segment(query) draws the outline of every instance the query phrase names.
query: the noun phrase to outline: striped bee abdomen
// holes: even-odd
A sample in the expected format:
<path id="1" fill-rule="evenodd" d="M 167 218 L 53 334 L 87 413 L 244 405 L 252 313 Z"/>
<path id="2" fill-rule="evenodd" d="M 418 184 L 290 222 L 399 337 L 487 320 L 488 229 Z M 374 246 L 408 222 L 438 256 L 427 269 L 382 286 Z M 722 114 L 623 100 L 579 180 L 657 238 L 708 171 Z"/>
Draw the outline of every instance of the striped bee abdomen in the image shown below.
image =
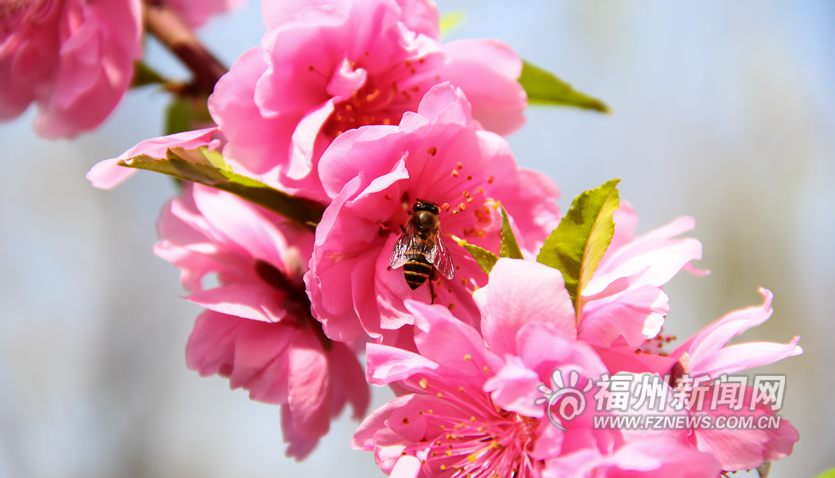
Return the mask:
<path id="1" fill-rule="evenodd" d="M 433 265 L 426 260 L 421 254 L 408 259 L 403 266 L 403 273 L 407 283 L 412 290 L 416 289 L 430 278 L 433 272 Z"/>

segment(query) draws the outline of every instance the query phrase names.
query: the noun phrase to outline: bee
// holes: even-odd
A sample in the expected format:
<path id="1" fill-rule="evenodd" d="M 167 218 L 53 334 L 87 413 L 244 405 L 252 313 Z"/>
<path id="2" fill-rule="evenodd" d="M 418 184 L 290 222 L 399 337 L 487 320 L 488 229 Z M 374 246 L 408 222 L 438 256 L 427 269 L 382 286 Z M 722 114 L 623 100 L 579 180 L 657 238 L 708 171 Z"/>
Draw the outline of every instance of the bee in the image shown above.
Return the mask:
<path id="1" fill-rule="evenodd" d="M 451 256 L 441 238 L 438 206 L 431 202 L 417 199 L 411 208 L 410 219 L 405 227 L 401 226 L 402 234 L 398 239 L 390 256 L 389 265 L 391 269 L 403 268 L 404 277 L 410 289 L 415 290 L 428 280 L 433 303 L 435 297 L 433 285 L 436 270 L 447 279 L 453 279 L 455 271 Z"/>

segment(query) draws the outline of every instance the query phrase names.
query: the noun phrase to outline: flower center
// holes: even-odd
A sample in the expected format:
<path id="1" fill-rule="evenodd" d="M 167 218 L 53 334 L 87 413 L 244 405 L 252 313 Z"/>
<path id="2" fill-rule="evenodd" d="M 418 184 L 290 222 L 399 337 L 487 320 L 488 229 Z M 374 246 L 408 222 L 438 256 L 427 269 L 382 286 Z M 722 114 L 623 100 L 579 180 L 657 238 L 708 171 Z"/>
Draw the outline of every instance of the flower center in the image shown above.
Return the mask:
<path id="1" fill-rule="evenodd" d="M 406 452 L 423 459 L 424 465 L 431 471 L 428 475 L 453 478 L 476 477 L 498 477 L 529 478 L 536 477 L 544 464 L 531 456 L 537 437 L 538 419 L 524 416 L 498 408 L 488 394 L 461 386 L 454 388 L 448 384 L 422 377 L 417 384 L 427 393 L 432 393 L 445 404 L 441 407 L 417 412 L 428 419 L 427 430 L 438 431 L 436 435 Z M 491 375 L 490 367 L 467 354 L 464 358 L 481 374 Z"/>
<path id="2" fill-rule="evenodd" d="M 333 113 L 323 129 L 324 133 L 331 139 L 348 130 L 368 125 L 384 125 L 397 124 L 405 111 L 415 110 L 427 88 L 422 84 L 425 59 L 421 58 L 416 60 L 407 60 L 384 72 L 369 75 L 365 84 L 355 91 L 350 98 L 336 103 Z M 315 68 L 311 65 L 308 70 L 315 72 Z M 352 62 L 353 67 L 357 69 L 357 62 Z"/>
<path id="3" fill-rule="evenodd" d="M 469 171 L 460 161 L 449 172 L 452 182 L 456 197 L 452 197 L 450 201 L 440 204 L 441 214 L 447 216 L 446 223 L 452 224 L 464 238 L 484 238 L 490 231 L 494 230 L 500 203 L 487 194 L 485 187 L 489 188 L 496 179 L 492 176 L 484 177 L 480 171 Z"/>
<path id="4" fill-rule="evenodd" d="M 474 476 L 528 478 L 534 476 L 534 472 L 541 464 L 530 457 L 536 438 L 537 420 L 501 410 L 495 416 L 481 417 L 472 416 L 466 421 L 451 422 L 451 426 L 444 427 L 444 433 L 436 437 L 426 463 L 434 470 L 441 471 L 438 476 L 459 477 L 467 477 Z"/>
<path id="5" fill-rule="evenodd" d="M 350 98 L 336 104 L 333 113 L 324 128 L 324 133 L 332 139 L 348 130 L 367 125 L 374 125 L 381 124 L 386 125 L 393 124 L 399 121 L 402 111 L 396 111 L 391 107 L 395 93 L 390 90 L 383 90 L 373 84 L 369 81 L 355 92 Z"/>
<path id="6" fill-rule="evenodd" d="M 254 266 L 256 275 L 263 281 L 284 295 L 284 306 L 287 310 L 289 317 L 295 320 L 297 324 L 303 327 L 311 327 L 324 348 L 328 351 L 332 346 L 332 342 L 324 333 L 321 323 L 311 316 L 310 309 L 310 302 L 304 287 L 291 282 L 283 272 L 273 265 L 265 261 L 257 259 Z"/>

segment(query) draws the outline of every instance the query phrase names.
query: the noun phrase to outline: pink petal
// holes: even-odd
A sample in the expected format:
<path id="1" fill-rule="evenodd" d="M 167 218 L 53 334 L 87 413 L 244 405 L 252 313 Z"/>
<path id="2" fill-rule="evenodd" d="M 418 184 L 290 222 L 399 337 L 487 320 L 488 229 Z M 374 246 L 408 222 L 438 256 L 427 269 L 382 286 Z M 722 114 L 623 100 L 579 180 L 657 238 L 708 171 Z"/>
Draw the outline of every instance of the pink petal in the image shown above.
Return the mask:
<path id="1" fill-rule="evenodd" d="M 544 413 L 543 405 L 535 405 L 536 400 L 542 397 L 542 393 L 537 388 L 541 382 L 537 374 L 526 367 L 522 360 L 514 356 L 507 356 L 505 364 L 495 375 L 485 382 L 483 390 L 490 393 L 494 403 L 502 409 L 530 417 L 542 417 Z"/>
<path id="2" fill-rule="evenodd" d="M 347 58 L 342 60 L 339 66 L 334 72 L 327 87 L 327 93 L 333 97 L 336 101 L 349 98 L 361 87 L 365 84 L 368 75 L 366 70 L 362 68 L 355 69 Z"/>
<path id="3" fill-rule="evenodd" d="M 491 272 L 488 285 L 474 292 L 474 298 L 482 314 L 482 333 L 486 342 L 495 354 L 516 354 L 516 335 L 522 325 L 533 323 L 549 323 L 563 336 L 572 339 L 576 337 L 574 310 L 561 273 L 556 269 L 531 261 L 502 258 L 494 266 Z"/>
<path id="4" fill-rule="evenodd" d="M 283 303 L 283 299 L 275 289 L 259 282 L 222 285 L 211 289 L 197 291 L 188 296 L 188 300 L 216 312 L 257 321 L 272 322 L 278 322 L 283 319 L 286 314 L 286 310 Z"/>
<path id="5" fill-rule="evenodd" d="M 652 373 L 663 375 L 669 372 L 676 360 L 671 357 L 645 353 L 638 353 L 633 349 L 628 347 L 618 350 L 602 347 L 595 346 L 594 349 L 605 365 L 606 369 L 613 374 L 620 372 L 645 373 Z"/>
<path id="6" fill-rule="evenodd" d="M 133 174 L 134 169 L 118 166 L 117 162 L 134 156 L 145 155 L 155 158 L 165 158 L 168 148 L 181 147 L 187 149 L 194 149 L 204 146 L 214 149 L 218 147 L 220 143 L 216 137 L 218 133 L 218 128 L 209 128 L 191 131 L 145 140 L 139 143 L 116 158 L 105 160 L 98 163 L 88 172 L 87 178 L 96 188 L 109 189 L 116 186 Z"/>
<path id="7" fill-rule="evenodd" d="M 799 337 L 794 337 L 789 343 L 783 344 L 768 342 L 753 342 L 728 346 L 721 349 L 706 357 L 691 357 L 691 373 L 698 373 L 715 377 L 725 374 L 730 374 L 771 364 L 786 358 L 802 354 L 804 350 L 798 345 Z"/>
<path id="8" fill-rule="evenodd" d="M 286 404 L 287 400 L 289 373 L 287 351 L 290 343 L 295 340 L 300 331 L 296 327 L 279 324 L 271 324 L 239 318 L 235 318 L 240 324 L 235 334 L 235 350 L 231 373 L 229 375 L 231 388 L 245 388 L 249 393 L 250 399 L 267 403 Z"/>
<path id="9" fill-rule="evenodd" d="M 575 370 L 585 377 L 596 378 L 607 372 L 606 368 L 598 355 L 590 345 L 565 337 L 550 324 L 532 323 L 522 326 L 517 335 L 517 347 L 520 356 L 527 367 L 537 372 L 541 381 L 548 381 L 553 371 L 558 368 L 566 370 Z"/>
<path id="10" fill-rule="evenodd" d="M 509 134 L 520 127 L 525 122 L 524 113 L 527 102 L 526 94 L 517 81 L 521 72 L 522 62 L 516 53 L 505 44 L 496 40 L 478 40 L 472 39 L 455 41 L 445 44 L 444 49 L 448 56 L 448 61 L 442 71 L 443 78 L 448 79 L 455 85 L 460 87 L 473 104 L 473 114 L 485 128 L 503 135 Z"/>
<path id="11" fill-rule="evenodd" d="M 417 113 L 431 122 L 459 124 L 464 125 L 470 123 L 472 116 L 471 105 L 461 89 L 454 87 L 450 82 L 444 82 L 433 87 L 425 94 L 418 107 Z"/>
<path id="12" fill-rule="evenodd" d="M 626 444 L 617 451 L 613 457 L 612 464 L 620 470 L 626 471 L 641 472 L 640 476 L 650 478 L 654 477 L 661 478 L 679 477 L 687 478 L 717 477 L 721 469 L 715 459 L 708 454 L 691 449 L 683 444 L 661 439 L 659 440 L 642 440 Z"/>
<path id="13" fill-rule="evenodd" d="M 692 358 L 702 355 L 707 355 L 724 347 L 730 340 L 744 332 L 765 322 L 773 314 L 772 302 L 774 293 L 762 287 L 759 292 L 763 298 L 763 303 L 759 306 L 753 306 L 733 311 L 707 326 L 695 335 L 694 339 L 676 350 L 673 355 L 678 356 L 686 344 L 686 350 Z"/>
<path id="14" fill-rule="evenodd" d="M 94 165 L 87 174 L 86 177 L 94 187 L 107 190 L 112 189 L 126 180 L 138 170 L 118 165 L 120 158 L 112 158 L 112 159 L 101 161 Z"/>
<path id="15" fill-rule="evenodd" d="M 592 279 L 583 291 L 584 297 L 591 298 L 602 292 L 617 279 L 623 277 L 630 277 L 631 284 L 660 286 L 665 284 L 679 271 L 692 261 L 700 259 L 702 247 L 699 241 L 689 238 L 675 238 L 675 236 L 692 229 L 695 224 L 691 217 L 681 217 L 665 226 L 650 232 L 624 245 L 606 256 Z"/>
<path id="16" fill-rule="evenodd" d="M 406 379 L 418 373 L 423 373 L 437 369 L 438 364 L 418 354 L 390 346 L 370 343 L 366 347 L 366 356 L 367 378 L 368 382 L 377 385 L 383 385 Z"/>
<path id="17" fill-rule="evenodd" d="M 763 323 L 771 316 L 773 295 L 769 290 L 761 288 L 759 291 L 763 298 L 763 304 L 733 311 L 703 329 L 692 338 L 677 348 L 671 355 L 675 358 L 680 358 L 686 353 L 690 357 L 689 371 L 690 375 L 730 373 L 775 362 L 784 358 L 800 354 L 802 350 L 797 344 L 799 338 L 795 337 L 789 344 L 763 343 L 751 343 L 726 347 L 727 343 L 736 336 L 751 328 Z"/>
<path id="18" fill-rule="evenodd" d="M 328 362 L 319 342 L 313 334 L 302 334 L 289 348 L 289 362 L 288 405 L 282 408 L 282 427 L 284 431 L 284 439 L 288 444 L 287 455 L 302 459 L 314 448 L 318 441 L 329 429 L 330 411 L 329 407 L 330 401 Z"/>
<path id="19" fill-rule="evenodd" d="M 334 110 L 334 100 L 330 99 L 314 109 L 300 120 L 292 134 L 289 162 L 283 172 L 289 178 L 293 180 L 292 185 L 296 187 L 302 186 L 320 188 L 317 172 L 317 165 L 314 159 L 321 155 L 321 151 L 317 151 L 317 147 L 320 143 L 322 129 L 331 116 Z M 304 181 L 308 176 L 312 176 L 309 181 L 296 184 L 297 181 Z M 310 194 L 304 195 L 311 198 Z"/>
<path id="20" fill-rule="evenodd" d="M 669 310 L 668 298 L 661 288 L 653 286 L 646 286 L 636 289 L 629 289 L 602 299 L 586 303 L 583 309 L 583 317 L 578 335 L 583 340 L 596 345 L 609 346 L 622 337 L 630 347 L 638 348 L 645 340 L 655 337 L 660 331 Z"/>
<path id="21" fill-rule="evenodd" d="M 289 153 L 291 133 L 299 119 L 298 114 L 279 117 L 264 117 L 253 100 L 256 80 L 265 72 L 267 67 L 263 50 L 254 48 L 241 55 L 229 71 L 217 83 L 208 101 L 209 111 L 229 142 L 224 149 L 224 154 L 254 173 L 262 174 L 276 167 Z"/>
<path id="22" fill-rule="evenodd" d="M 240 247 L 244 255 L 273 264 L 283 264 L 292 265 L 291 258 L 301 262 L 301 258 L 291 256 L 290 252 L 295 246 L 300 250 L 310 250 L 312 239 L 310 235 L 295 234 L 290 238 L 297 242 L 290 245 L 284 233 L 292 227 L 280 231 L 277 225 L 284 224 L 286 220 L 232 194 L 202 185 L 195 185 L 193 189 L 193 197 L 196 208 L 214 231 L 219 239 L 231 248 Z M 302 272 L 293 269 L 284 272 Z"/>
<path id="23" fill-rule="evenodd" d="M 499 358 L 484 347 L 484 341 L 479 333 L 475 329 L 455 318 L 446 307 L 438 305 L 430 305 L 413 300 L 407 300 L 404 305 L 415 317 L 415 342 L 420 354 L 438 364 L 451 369 L 464 376 L 484 377 L 483 366 L 487 366 L 493 370 L 497 370 L 502 362 Z"/>
<path id="24" fill-rule="evenodd" d="M 234 357 L 236 329 L 244 324 L 238 319 L 208 311 L 201 314 L 197 319 L 193 330 L 189 338 L 186 350 L 186 361 L 189 368 L 197 371 L 204 376 L 219 373 L 227 375 L 231 372 L 231 366 Z"/>
<path id="25" fill-rule="evenodd" d="M 422 464 L 418 458 L 406 455 L 398 459 L 394 467 L 389 475 L 390 478 L 418 478 Z"/>
<path id="26" fill-rule="evenodd" d="M 713 454 L 725 470 L 733 471 L 754 468 L 768 461 L 775 461 L 790 455 L 794 445 L 799 439 L 798 431 L 789 421 L 781 418 L 778 428 L 725 429 L 707 429 L 697 428 L 694 432 L 694 439 L 698 449 Z M 752 399 L 752 387 L 748 386 L 742 410 L 729 410 L 727 406 L 721 406 L 714 410 L 708 410 L 702 414 L 713 416 L 714 421 L 720 416 L 731 416 L 752 417 L 755 425 L 761 420 L 771 420 L 774 415 L 765 405 L 758 405 L 753 412 L 748 409 Z M 711 400 L 710 394 L 707 395 L 706 404 Z"/>
<path id="27" fill-rule="evenodd" d="M 333 342 L 328 353 L 329 369 L 332 374 L 332 394 L 338 398 L 332 406 L 332 416 L 338 414 L 345 402 L 349 403 L 353 410 L 353 419 L 361 419 L 367 411 L 370 400 L 370 393 L 364 370 L 358 361 L 356 353 L 345 344 Z"/>

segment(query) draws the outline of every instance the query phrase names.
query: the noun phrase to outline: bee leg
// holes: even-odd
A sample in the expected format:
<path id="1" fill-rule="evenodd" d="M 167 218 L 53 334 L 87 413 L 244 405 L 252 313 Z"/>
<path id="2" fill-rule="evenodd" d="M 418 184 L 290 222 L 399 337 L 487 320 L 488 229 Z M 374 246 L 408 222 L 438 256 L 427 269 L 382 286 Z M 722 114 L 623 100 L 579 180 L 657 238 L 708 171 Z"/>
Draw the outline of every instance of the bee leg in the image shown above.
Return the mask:
<path id="1" fill-rule="evenodd" d="M 429 285 L 430 295 L 430 304 L 434 304 L 434 299 L 435 301 L 436 295 L 434 289 L 434 284 L 435 274 L 433 269 L 433 272 L 428 281 Z"/>
<path id="2" fill-rule="evenodd" d="M 406 230 L 405 231 L 405 226 L 402 224 L 400 224 L 400 227 L 401 233 L 405 234 Z"/>

